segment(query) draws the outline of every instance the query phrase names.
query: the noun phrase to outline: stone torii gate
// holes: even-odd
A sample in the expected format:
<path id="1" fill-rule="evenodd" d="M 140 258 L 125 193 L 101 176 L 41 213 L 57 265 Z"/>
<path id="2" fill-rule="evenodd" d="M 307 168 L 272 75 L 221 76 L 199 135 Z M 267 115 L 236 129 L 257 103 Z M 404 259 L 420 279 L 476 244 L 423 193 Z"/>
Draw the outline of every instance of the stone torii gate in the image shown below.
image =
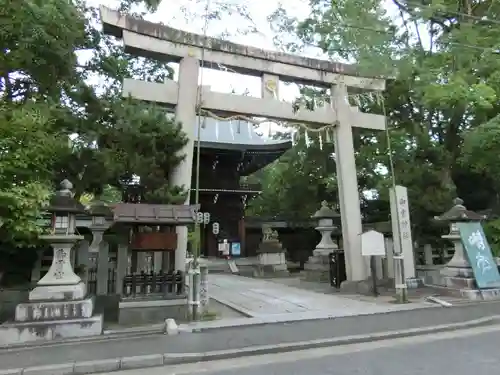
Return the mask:
<path id="1" fill-rule="evenodd" d="M 335 124 L 334 139 L 344 249 L 346 254 L 346 268 L 348 281 L 358 281 L 367 278 L 367 268 L 361 253 L 360 235 L 362 231 L 359 195 L 353 141 L 352 126 L 376 130 L 385 130 L 385 116 L 359 112 L 357 107 L 350 106 L 347 100 L 347 87 L 353 87 L 359 89 L 381 91 L 385 89 L 385 79 L 373 77 L 360 77 L 356 66 L 268 51 L 187 32 L 124 15 L 103 6 L 100 10 L 104 31 L 123 40 L 126 52 L 138 56 L 180 63 L 178 82 L 167 80 L 163 83 L 156 83 L 127 79 L 123 82 L 123 94 L 137 99 L 165 104 L 175 108 L 176 121 L 180 121 L 189 140 L 183 152 L 186 157 L 171 177 L 171 183 L 190 190 L 194 149 L 194 131 L 197 121 L 197 103 L 198 81 L 202 57 L 206 67 L 227 66 L 237 72 L 262 77 L 262 98 L 257 98 L 209 91 L 210 87 L 202 87 L 202 108 L 218 114 L 239 114 L 321 126 Z M 331 104 L 314 110 L 301 109 L 295 112 L 292 104 L 279 100 L 278 90 L 280 80 L 332 88 Z M 184 271 L 187 240 L 187 227 L 178 227 L 179 239 L 175 267 Z"/>

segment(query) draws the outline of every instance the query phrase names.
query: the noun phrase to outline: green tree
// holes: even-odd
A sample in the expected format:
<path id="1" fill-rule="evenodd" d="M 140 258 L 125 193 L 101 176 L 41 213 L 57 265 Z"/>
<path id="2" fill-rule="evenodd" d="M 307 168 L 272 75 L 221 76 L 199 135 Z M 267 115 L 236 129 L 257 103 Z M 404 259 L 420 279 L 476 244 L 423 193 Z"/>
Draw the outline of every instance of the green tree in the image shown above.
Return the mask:
<path id="1" fill-rule="evenodd" d="M 30 104 L 20 105 L 16 104 L 0 103 L 0 216 L 1 220 L 0 237 L 4 242 L 12 243 L 16 241 L 30 242 L 39 233 L 41 229 L 36 222 L 40 213 L 41 205 L 47 201 L 50 191 L 51 173 L 55 158 L 65 144 L 60 140 L 65 138 L 51 132 L 50 111 L 47 111 L 47 107 L 36 104 Z"/>
<path id="2" fill-rule="evenodd" d="M 380 113 L 386 112 L 391 135 L 391 145 L 396 182 L 409 188 L 413 221 L 417 234 L 424 234 L 433 215 L 448 209 L 460 177 L 472 176 L 470 166 L 461 162 L 465 134 L 476 134 L 482 130 L 483 142 L 487 137 L 486 124 L 497 116 L 500 108 L 498 104 L 500 67 L 497 48 L 500 31 L 494 24 L 500 10 L 500 5 L 494 2 L 483 2 L 444 0 L 440 1 L 392 1 L 398 16 L 393 18 L 386 10 L 387 2 L 376 0 L 357 0 L 341 1 L 311 0 L 311 14 L 302 21 L 289 17 L 283 9 L 279 9 L 269 18 L 276 31 L 286 35 L 281 47 L 288 50 L 300 50 L 313 45 L 334 60 L 345 59 L 359 64 L 360 72 L 396 77 L 388 82 L 384 109 L 375 101 L 367 101 L 363 106 Z M 359 145 L 356 162 L 371 165 L 380 177 L 377 188 L 379 198 L 388 201 L 387 189 L 391 184 L 387 136 L 381 133 L 366 137 Z M 489 175 L 479 181 L 493 180 L 494 172 L 484 168 L 496 147 L 491 138 L 489 152 L 483 149 L 484 159 L 476 161 L 476 168 Z M 471 150 L 482 142 L 478 136 L 467 146 Z M 462 189 L 467 188 L 466 184 L 460 184 Z M 289 40 L 292 33 L 297 38 Z"/>
<path id="3" fill-rule="evenodd" d="M 312 136 L 307 143 L 304 136 L 300 138 L 295 146 L 284 154 L 281 158 L 265 168 L 260 174 L 260 183 L 262 187 L 262 194 L 250 202 L 247 214 L 268 217 L 278 217 L 290 220 L 305 220 L 319 208 L 320 201 L 326 200 L 332 203 L 336 201 L 337 188 L 335 176 L 335 164 L 332 153 L 332 144 L 325 144 L 320 147 L 319 140 Z"/>
<path id="4" fill-rule="evenodd" d="M 172 73 L 166 64 L 134 58 L 124 53 L 121 46 L 100 32 L 97 10 L 80 1 L 52 0 L 25 0 L 18 2 L 0 0 L 0 43 L 2 50 L 0 59 L 0 200 L 3 243 L 20 244 L 39 232 L 36 221 L 43 203 L 47 200 L 53 185 L 66 177 L 75 184 L 77 198 L 84 193 L 101 195 L 108 186 L 120 188 L 134 176 L 139 176 L 149 197 L 156 202 L 178 202 L 185 193 L 181 187 L 169 188 L 168 175 L 182 158 L 177 155 L 186 142 L 185 136 L 174 122 L 158 107 L 121 97 L 121 82 L 126 77 L 160 81 Z M 124 7 L 142 2 L 126 1 Z M 155 6 L 159 3 L 149 1 L 147 6 Z"/>

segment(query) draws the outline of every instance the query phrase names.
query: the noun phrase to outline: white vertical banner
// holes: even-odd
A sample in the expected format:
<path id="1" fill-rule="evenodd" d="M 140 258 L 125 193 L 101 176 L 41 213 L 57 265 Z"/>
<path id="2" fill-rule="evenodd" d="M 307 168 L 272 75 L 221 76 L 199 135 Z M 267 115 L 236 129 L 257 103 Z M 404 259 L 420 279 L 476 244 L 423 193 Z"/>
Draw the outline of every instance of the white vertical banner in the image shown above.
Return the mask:
<path id="1" fill-rule="evenodd" d="M 404 271 L 406 279 L 415 277 L 415 267 L 413 245 L 411 233 L 411 228 L 408 199 L 407 188 L 399 185 L 396 185 L 394 189 L 390 189 L 390 196 L 391 216 L 394 246 L 394 250 L 395 254 L 403 253 L 404 261 Z"/>

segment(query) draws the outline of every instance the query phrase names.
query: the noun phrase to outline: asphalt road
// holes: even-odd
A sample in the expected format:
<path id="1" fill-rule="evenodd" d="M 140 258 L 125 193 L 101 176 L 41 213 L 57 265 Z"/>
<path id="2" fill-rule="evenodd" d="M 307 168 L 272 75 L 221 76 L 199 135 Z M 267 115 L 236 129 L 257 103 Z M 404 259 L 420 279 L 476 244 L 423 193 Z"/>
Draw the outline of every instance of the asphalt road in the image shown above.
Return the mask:
<path id="1" fill-rule="evenodd" d="M 500 314 L 500 302 L 495 302 L 449 308 L 431 308 L 388 313 L 313 321 L 273 324 L 249 327 L 239 327 L 215 330 L 191 334 L 182 334 L 177 336 L 155 335 L 145 337 L 116 339 L 99 342 L 86 342 L 67 344 L 52 344 L 19 350 L 0 350 L 0 370 L 14 368 L 59 364 L 71 361 L 87 361 L 130 356 L 165 353 L 189 353 L 244 348 L 262 345 L 268 345 L 337 337 L 392 331 L 462 322 Z"/>
<path id="2" fill-rule="evenodd" d="M 454 375 L 487 374 L 495 374 L 500 372 L 500 357 L 498 353 L 498 344 L 500 340 L 500 326 L 491 326 L 459 331 L 377 342 L 272 355 L 266 355 L 230 360 L 147 369 L 148 375 L 260 375 L 264 374 L 275 375 L 440 375 L 449 373 Z M 143 375 L 145 370 L 129 370 L 102 375 Z"/>

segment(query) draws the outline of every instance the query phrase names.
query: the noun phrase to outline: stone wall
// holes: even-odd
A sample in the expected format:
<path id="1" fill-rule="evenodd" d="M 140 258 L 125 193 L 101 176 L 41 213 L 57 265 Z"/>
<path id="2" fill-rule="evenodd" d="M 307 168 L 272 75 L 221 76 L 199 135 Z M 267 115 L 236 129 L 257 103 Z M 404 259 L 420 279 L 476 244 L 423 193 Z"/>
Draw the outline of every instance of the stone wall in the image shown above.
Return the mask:
<path id="1" fill-rule="evenodd" d="M 28 300 L 29 289 L 10 289 L 0 290 L 0 323 L 14 319 L 15 311 L 16 306 L 20 303 Z"/>

